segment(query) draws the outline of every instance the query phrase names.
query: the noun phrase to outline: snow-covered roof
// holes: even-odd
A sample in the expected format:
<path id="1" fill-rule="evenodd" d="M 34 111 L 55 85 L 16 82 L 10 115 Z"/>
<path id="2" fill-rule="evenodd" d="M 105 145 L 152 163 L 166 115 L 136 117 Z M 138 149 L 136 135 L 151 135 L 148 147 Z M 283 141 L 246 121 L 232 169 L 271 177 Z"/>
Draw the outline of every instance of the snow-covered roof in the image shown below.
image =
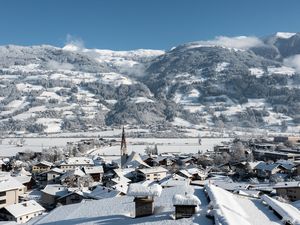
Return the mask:
<path id="1" fill-rule="evenodd" d="M 21 176 L 15 176 L 14 178 L 22 184 L 25 184 L 30 182 L 31 178 L 31 176 L 19 175 Z"/>
<path id="2" fill-rule="evenodd" d="M 84 177 L 86 174 L 78 167 L 77 166 L 74 170 L 68 171 L 61 176 L 60 178 L 61 180 L 65 180 L 67 178 L 74 176 L 80 177 Z"/>
<path id="3" fill-rule="evenodd" d="M 126 194 L 128 190 L 129 183 L 124 183 L 120 182 L 122 183 L 116 183 L 115 185 L 111 186 L 112 188 L 113 189 L 124 194 Z"/>
<path id="4" fill-rule="evenodd" d="M 209 197 L 211 201 L 211 205 L 213 208 L 211 212 L 215 220 L 215 224 L 230 225 L 234 225 L 241 224 L 246 225 L 277 224 L 281 224 L 279 218 L 275 214 L 262 204 L 260 200 L 254 199 L 249 199 L 246 197 L 242 197 L 234 194 L 214 185 L 210 184 L 205 186 Z"/>
<path id="5" fill-rule="evenodd" d="M 224 180 L 215 180 L 211 179 L 206 182 L 208 182 L 218 187 L 220 187 L 224 189 L 229 191 L 244 190 L 248 189 L 250 185 L 247 183 L 236 182 Z"/>
<path id="6" fill-rule="evenodd" d="M 64 162 L 61 164 L 62 166 L 65 165 L 75 165 L 73 166 L 79 165 L 77 166 L 82 165 L 94 165 L 94 161 L 90 158 L 86 157 L 72 157 L 70 158 L 69 158 Z"/>
<path id="7" fill-rule="evenodd" d="M 52 168 L 50 171 L 60 174 L 63 174 L 64 173 L 63 170 L 59 169 L 61 168 L 54 167 L 56 168 Z"/>
<path id="8" fill-rule="evenodd" d="M 26 176 L 31 176 L 32 174 L 28 171 L 24 169 L 26 168 L 22 167 L 18 174 Z"/>
<path id="9" fill-rule="evenodd" d="M 279 165 L 280 164 L 272 163 L 261 162 L 255 166 L 254 169 L 258 170 L 269 171 L 273 171 L 271 170 L 276 169 Z"/>
<path id="10" fill-rule="evenodd" d="M 281 202 L 277 200 L 266 195 L 264 195 L 260 198 L 265 202 L 275 211 L 282 217 L 282 221 L 286 223 L 287 222 L 289 222 L 289 224 L 298 225 L 300 224 L 300 211 L 296 208 L 290 204 Z"/>
<path id="11" fill-rule="evenodd" d="M 256 190 L 240 190 L 239 189 L 238 194 L 246 196 L 258 198 L 261 192 Z"/>
<path id="12" fill-rule="evenodd" d="M 154 167 L 142 169 L 140 169 L 138 170 L 144 174 L 160 173 L 161 172 L 168 172 L 168 170 L 160 166 L 156 167 Z"/>
<path id="13" fill-rule="evenodd" d="M 180 172 L 180 173 L 189 178 L 193 177 L 187 170 L 183 169 L 182 169 L 178 171 Z"/>
<path id="14" fill-rule="evenodd" d="M 41 191 L 50 195 L 57 196 L 62 196 L 69 192 L 68 191 L 67 187 L 57 184 L 49 184 L 42 190 Z"/>
<path id="15" fill-rule="evenodd" d="M 273 188 L 275 189 L 278 188 L 292 188 L 299 187 L 300 189 L 300 182 L 298 181 L 294 181 L 292 182 L 280 182 L 275 184 Z"/>
<path id="16" fill-rule="evenodd" d="M 28 224 L 78 224 L 82 225 L 107 224 L 120 224 L 127 225 L 131 224 L 142 225 L 159 225 L 163 224 L 182 225 L 191 225 L 197 223 L 203 225 L 212 225 L 212 222 L 203 215 L 195 215 L 195 218 L 190 218 L 178 220 L 172 220 L 170 217 L 170 212 L 174 211 L 174 207 L 172 201 L 172 197 L 176 194 L 183 194 L 189 191 L 190 187 L 180 186 L 164 189 L 163 190 L 161 196 L 156 198 L 154 202 L 154 207 L 160 209 L 159 214 L 155 214 L 150 216 L 137 218 L 133 219 L 135 208 L 135 204 L 133 201 L 133 197 L 129 196 L 122 196 L 115 198 L 107 198 L 99 200 L 87 201 L 76 204 L 67 205 L 58 207 L 47 214 L 32 222 L 30 220 Z M 204 192 L 203 194 L 202 194 L 205 199 Z"/>
<path id="17" fill-rule="evenodd" d="M 123 166 L 125 168 L 129 167 L 132 168 L 136 168 L 140 166 L 145 166 L 143 167 L 149 168 L 150 166 L 142 160 L 139 154 L 133 151 L 129 156 L 126 162 Z"/>
<path id="18" fill-rule="evenodd" d="M 33 213 L 42 212 L 46 210 L 34 200 L 28 200 L 30 201 L 23 202 L 16 204 L 9 205 L 5 207 L 4 208 L 11 214 L 16 218 Z"/>
<path id="19" fill-rule="evenodd" d="M 88 194 L 90 196 L 96 199 L 100 199 L 116 197 L 120 195 L 120 192 L 103 186 L 97 186 L 93 191 Z"/>
<path id="20" fill-rule="evenodd" d="M 142 184 L 136 183 L 132 184 L 130 184 L 128 189 L 127 194 L 129 196 L 139 197 L 152 196 L 160 196 L 162 191 L 162 187 L 158 184 L 154 184 L 150 186 L 146 186 Z"/>
<path id="21" fill-rule="evenodd" d="M 40 161 L 42 162 L 38 162 L 33 166 L 37 166 L 41 165 L 50 167 L 54 165 L 50 162 L 46 161 Z"/>
<path id="22" fill-rule="evenodd" d="M 88 174 L 103 173 L 104 171 L 103 172 L 103 167 L 101 166 L 94 166 L 90 167 L 86 166 L 84 167 L 83 168 L 85 173 Z"/>
<path id="23" fill-rule="evenodd" d="M 263 161 L 257 161 L 255 162 L 249 162 L 247 163 L 250 168 L 250 169 L 254 169 L 258 164 L 262 162 Z"/>
<path id="24" fill-rule="evenodd" d="M 173 200 L 173 204 L 176 205 L 185 205 L 196 206 L 201 204 L 201 202 L 198 197 L 192 194 L 188 194 L 184 195 L 176 194 L 175 196 L 174 194 Z"/>
<path id="25" fill-rule="evenodd" d="M 190 180 L 187 178 L 182 177 L 176 174 L 172 174 L 174 175 L 170 175 L 164 178 L 159 182 L 162 187 L 171 187 L 176 186 L 185 185 L 189 184 Z"/>
<path id="26" fill-rule="evenodd" d="M 11 177 L 10 174 L 6 173 L 0 173 L 0 192 L 10 190 L 12 190 L 24 188 L 24 185 L 18 181 L 15 177 Z"/>

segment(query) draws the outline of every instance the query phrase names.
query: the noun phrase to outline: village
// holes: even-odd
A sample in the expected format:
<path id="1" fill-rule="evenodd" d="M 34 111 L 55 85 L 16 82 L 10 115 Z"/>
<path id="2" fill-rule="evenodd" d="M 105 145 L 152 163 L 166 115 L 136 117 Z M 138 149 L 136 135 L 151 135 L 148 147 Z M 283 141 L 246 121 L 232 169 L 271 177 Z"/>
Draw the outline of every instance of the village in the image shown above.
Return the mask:
<path id="1" fill-rule="evenodd" d="M 236 138 L 221 145 L 215 145 L 212 151 L 199 151 L 195 153 L 181 153 L 179 148 L 173 153 L 160 151 L 157 145 L 147 147 L 142 155 L 127 148 L 126 133 L 124 127 L 120 139 L 84 139 L 76 143 L 69 144 L 68 151 L 62 152 L 55 148 L 44 152 L 19 152 L 16 156 L 1 158 L 0 191 L 0 216 L 1 224 L 103 224 L 148 224 L 194 224 L 277 224 L 300 225 L 300 137 L 292 136 L 277 136 L 265 139 L 245 138 Z M 90 153 L 107 145 L 117 145 L 120 149 L 120 155 L 116 158 Z M 201 138 L 198 145 L 201 146 Z"/>

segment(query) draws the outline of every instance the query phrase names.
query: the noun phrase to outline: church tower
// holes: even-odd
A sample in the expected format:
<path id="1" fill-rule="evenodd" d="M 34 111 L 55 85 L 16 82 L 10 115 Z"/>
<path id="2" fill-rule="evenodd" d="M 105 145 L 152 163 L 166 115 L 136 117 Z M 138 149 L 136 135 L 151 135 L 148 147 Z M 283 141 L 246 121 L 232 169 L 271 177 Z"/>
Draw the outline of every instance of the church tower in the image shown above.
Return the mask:
<path id="1" fill-rule="evenodd" d="M 120 154 L 121 152 L 121 167 L 122 169 L 127 160 L 128 156 L 127 148 L 126 143 L 125 130 L 123 126 L 122 134 L 121 147 L 120 152 L 121 150 Z"/>

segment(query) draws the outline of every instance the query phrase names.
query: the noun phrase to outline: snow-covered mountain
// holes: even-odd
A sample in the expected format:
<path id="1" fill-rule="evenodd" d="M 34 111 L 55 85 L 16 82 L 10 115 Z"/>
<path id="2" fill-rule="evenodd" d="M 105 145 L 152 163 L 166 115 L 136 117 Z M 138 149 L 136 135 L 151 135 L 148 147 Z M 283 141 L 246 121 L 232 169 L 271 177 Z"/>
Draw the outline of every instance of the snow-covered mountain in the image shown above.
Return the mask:
<path id="1" fill-rule="evenodd" d="M 84 48 L 70 44 L 62 48 L 44 45 L 27 47 L 10 45 L 0 47 L 0 129 L 5 131 L 26 130 L 30 132 L 59 132 L 63 130 L 79 130 L 96 129 L 104 125 L 135 124 L 178 126 L 199 128 L 248 127 L 298 131 L 300 103 L 300 56 L 300 33 L 278 33 L 261 39 L 254 37 L 218 37 L 214 40 L 193 42 L 178 46 L 168 51 L 152 50 L 115 51 Z"/>

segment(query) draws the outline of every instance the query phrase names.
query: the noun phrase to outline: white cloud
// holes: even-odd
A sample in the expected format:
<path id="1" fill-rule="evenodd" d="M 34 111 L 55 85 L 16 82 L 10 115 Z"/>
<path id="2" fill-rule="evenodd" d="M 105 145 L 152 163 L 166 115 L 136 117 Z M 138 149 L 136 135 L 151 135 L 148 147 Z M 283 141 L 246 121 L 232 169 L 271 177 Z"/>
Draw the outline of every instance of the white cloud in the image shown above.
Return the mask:
<path id="1" fill-rule="evenodd" d="M 234 48 L 238 49 L 247 50 L 250 48 L 254 47 L 263 46 L 264 44 L 259 38 L 252 36 L 247 37 L 247 36 L 228 37 L 224 36 L 218 36 L 214 38 L 216 39 L 205 41 L 200 41 L 193 43 L 193 45 L 204 46 L 220 46 L 230 48 Z M 190 47 L 194 47 L 196 46 L 192 46 Z"/>
<path id="2" fill-rule="evenodd" d="M 300 54 L 299 54 L 292 56 L 288 58 L 284 59 L 284 64 L 287 66 L 293 67 L 299 74 L 300 72 Z"/>
<path id="3" fill-rule="evenodd" d="M 84 49 L 84 42 L 81 38 L 74 36 L 70 34 L 67 34 L 65 46 L 63 48 L 64 50 L 75 51 L 81 50 Z"/>

